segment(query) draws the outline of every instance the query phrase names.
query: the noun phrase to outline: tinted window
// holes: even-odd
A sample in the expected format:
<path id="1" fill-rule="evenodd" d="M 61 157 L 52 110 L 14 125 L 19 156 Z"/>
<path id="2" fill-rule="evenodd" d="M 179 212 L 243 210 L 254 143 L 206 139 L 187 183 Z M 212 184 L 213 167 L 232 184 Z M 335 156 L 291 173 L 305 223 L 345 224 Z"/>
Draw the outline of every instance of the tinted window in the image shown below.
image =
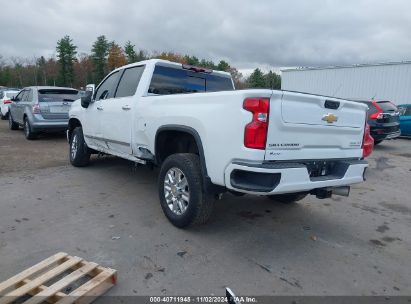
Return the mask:
<path id="1" fill-rule="evenodd" d="M 378 104 L 381 108 L 383 111 L 384 112 L 395 112 L 397 111 L 397 107 L 395 105 L 388 101 L 381 101 L 379 102 L 378 103 Z"/>
<path id="2" fill-rule="evenodd" d="M 39 102 L 58 102 L 63 101 L 68 102 L 72 102 L 79 98 L 80 98 L 80 96 L 77 90 L 71 89 L 41 89 L 39 90 L 38 91 L 38 96 Z"/>
<path id="3" fill-rule="evenodd" d="M 122 76 L 117 89 L 115 97 L 122 97 L 133 96 L 135 93 L 143 72 L 144 70 L 144 66 L 139 66 L 137 67 L 129 68 L 125 70 Z"/>
<path id="4" fill-rule="evenodd" d="M 95 100 L 105 99 L 112 98 L 114 95 L 115 89 L 117 85 L 119 76 L 119 72 L 115 72 L 105 79 L 97 89 L 96 93 L 95 94 Z"/>
<path id="5" fill-rule="evenodd" d="M 225 91 L 234 90 L 231 78 L 227 77 L 204 73 L 175 68 L 160 66 L 156 66 L 148 92 L 152 94 L 162 95 L 206 92 Z"/>

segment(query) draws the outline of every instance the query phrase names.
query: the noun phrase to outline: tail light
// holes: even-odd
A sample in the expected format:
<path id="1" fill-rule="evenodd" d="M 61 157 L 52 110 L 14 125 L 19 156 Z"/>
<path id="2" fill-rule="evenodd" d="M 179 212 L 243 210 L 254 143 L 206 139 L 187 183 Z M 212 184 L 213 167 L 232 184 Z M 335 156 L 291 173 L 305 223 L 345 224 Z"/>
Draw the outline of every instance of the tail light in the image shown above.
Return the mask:
<path id="1" fill-rule="evenodd" d="M 374 140 L 371 135 L 370 132 L 370 127 L 367 122 L 365 125 L 365 127 L 363 141 L 362 147 L 363 151 L 363 156 L 364 158 L 368 157 L 372 153 L 374 146 Z"/>
<path id="2" fill-rule="evenodd" d="M 270 98 L 246 98 L 243 104 L 243 108 L 253 114 L 252 121 L 245 126 L 244 143 L 245 147 L 255 149 L 265 149 L 267 138 L 268 127 L 269 111 L 269 106 Z"/>
<path id="3" fill-rule="evenodd" d="M 35 114 L 40 114 L 40 105 L 38 104 L 34 104 L 32 107 L 32 113 Z"/>
<path id="4" fill-rule="evenodd" d="M 383 117 L 383 111 L 380 106 L 379 106 L 377 102 L 373 101 L 372 102 L 373 106 L 376 108 L 377 112 L 370 115 L 369 118 L 375 120 L 382 119 Z"/>
<path id="5" fill-rule="evenodd" d="M 13 102 L 10 100 L 4 100 L 3 104 L 10 104 Z"/>

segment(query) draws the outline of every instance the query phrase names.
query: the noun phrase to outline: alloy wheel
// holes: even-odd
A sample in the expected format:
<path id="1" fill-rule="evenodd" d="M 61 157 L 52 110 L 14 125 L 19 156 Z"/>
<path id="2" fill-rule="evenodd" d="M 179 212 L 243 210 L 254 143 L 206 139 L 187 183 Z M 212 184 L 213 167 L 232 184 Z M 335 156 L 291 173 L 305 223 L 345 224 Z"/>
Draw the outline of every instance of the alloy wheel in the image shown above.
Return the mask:
<path id="1" fill-rule="evenodd" d="M 173 167 L 168 170 L 165 176 L 164 183 L 164 191 L 165 199 L 169 208 L 173 213 L 177 215 L 181 215 L 185 213 L 188 207 L 190 199 L 190 195 L 188 182 L 184 173 L 180 169 Z"/>

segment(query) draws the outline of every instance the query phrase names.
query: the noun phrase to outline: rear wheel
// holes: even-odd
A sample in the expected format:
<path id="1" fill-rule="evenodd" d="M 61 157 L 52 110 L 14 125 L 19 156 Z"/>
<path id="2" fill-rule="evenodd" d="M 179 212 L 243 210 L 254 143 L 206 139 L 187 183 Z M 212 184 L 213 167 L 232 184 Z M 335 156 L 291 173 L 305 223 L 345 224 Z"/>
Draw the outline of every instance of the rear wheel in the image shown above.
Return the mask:
<path id="1" fill-rule="evenodd" d="M 11 113 L 9 113 L 9 129 L 12 130 L 18 130 L 19 128 L 19 127 L 18 123 L 14 122 L 13 118 L 12 117 Z"/>
<path id="2" fill-rule="evenodd" d="M 8 112 L 4 114 L 3 115 L 1 108 L 0 111 L 0 119 L 2 120 L 6 120 L 8 117 Z"/>
<path id="3" fill-rule="evenodd" d="M 305 198 L 308 194 L 309 193 L 304 192 L 301 192 L 297 193 L 290 193 L 284 194 L 272 195 L 268 196 L 269 199 L 280 202 L 284 204 L 291 204 L 301 200 Z"/>
<path id="4" fill-rule="evenodd" d="M 163 163 L 160 171 L 158 184 L 159 196 L 162 209 L 169 221 L 174 225 L 180 228 L 186 227 L 192 225 L 206 223 L 212 213 L 214 202 L 213 198 L 204 191 L 202 172 L 198 155 L 187 153 L 170 155 Z"/>
<path id="5" fill-rule="evenodd" d="M 78 167 L 88 166 L 90 159 L 90 151 L 85 141 L 84 140 L 84 136 L 81 127 L 76 127 L 73 131 L 71 135 L 69 149 L 69 154 L 70 162 L 73 166 Z"/>
<path id="6" fill-rule="evenodd" d="M 38 135 L 34 132 L 33 131 L 29 121 L 27 118 L 24 118 L 24 132 L 26 139 L 31 140 L 36 138 L 37 136 Z"/>

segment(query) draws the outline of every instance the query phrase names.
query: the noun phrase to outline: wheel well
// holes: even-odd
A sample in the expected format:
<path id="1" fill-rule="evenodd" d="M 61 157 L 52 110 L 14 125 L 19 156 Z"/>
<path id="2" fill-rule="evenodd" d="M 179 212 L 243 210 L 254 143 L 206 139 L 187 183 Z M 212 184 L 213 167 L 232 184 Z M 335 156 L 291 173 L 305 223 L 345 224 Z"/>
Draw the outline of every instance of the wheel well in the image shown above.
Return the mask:
<path id="1" fill-rule="evenodd" d="M 81 127 L 81 124 L 79 120 L 74 118 L 73 118 L 69 120 L 68 127 L 68 138 L 71 139 L 71 135 L 73 130 L 77 127 Z"/>
<path id="2" fill-rule="evenodd" d="M 196 140 L 194 136 L 188 132 L 184 131 L 174 130 L 165 130 L 158 133 L 156 137 L 155 154 L 157 163 L 160 164 L 169 156 L 173 154 L 180 153 L 191 153 L 199 155 L 201 157 L 199 148 Z"/>

